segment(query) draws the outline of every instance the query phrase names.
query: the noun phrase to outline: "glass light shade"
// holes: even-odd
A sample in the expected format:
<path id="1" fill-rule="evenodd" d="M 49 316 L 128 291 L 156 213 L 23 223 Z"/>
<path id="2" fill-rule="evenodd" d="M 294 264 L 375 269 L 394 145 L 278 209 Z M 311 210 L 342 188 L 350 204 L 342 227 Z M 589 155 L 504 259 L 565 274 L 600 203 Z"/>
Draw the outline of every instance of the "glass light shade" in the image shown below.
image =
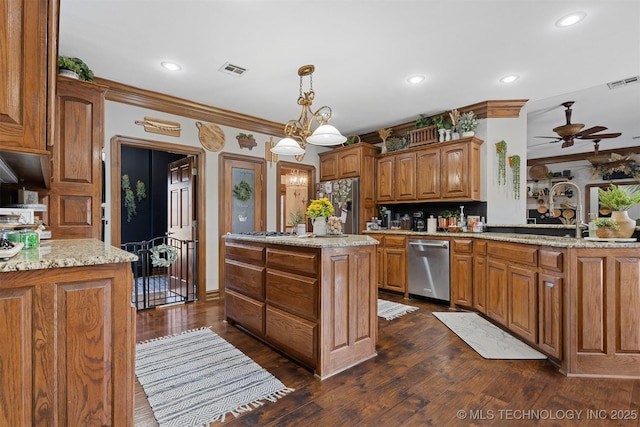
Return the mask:
<path id="1" fill-rule="evenodd" d="M 293 156 L 305 153 L 305 150 L 293 139 L 288 137 L 280 140 L 270 151 L 278 155 L 289 155 Z"/>
<path id="2" fill-rule="evenodd" d="M 311 144 L 325 146 L 338 145 L 343 143 L 348 139 L 341 134 L 336 128 L 331 125 L 321 125 L 315 130 L 311 136 L 307 137 L 307 142 Z"/>

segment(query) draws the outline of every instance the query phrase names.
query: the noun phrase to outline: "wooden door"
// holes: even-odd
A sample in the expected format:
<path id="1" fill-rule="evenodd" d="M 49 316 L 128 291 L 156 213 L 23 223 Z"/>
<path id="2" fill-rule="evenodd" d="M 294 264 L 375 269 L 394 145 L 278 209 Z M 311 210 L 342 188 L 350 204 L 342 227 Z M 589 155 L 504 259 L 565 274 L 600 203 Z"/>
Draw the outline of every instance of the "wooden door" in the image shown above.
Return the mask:
<path id="1" fill-rule="evenodd" d="M 416 198 L 421 200 L 428 199 L 438 199 L 441 195 L 440 185 L 441 163 L 440 148 L 422 150 L 416 153 Z"/>
<path id="2" fill-rule="evenodd" d="M 451 283 L 453 288 L 454 304 L 471 307 L 473 302 L 473 297 L 472 292 L 473 288 L 472 284 L 473 270 L 473 256 L 470 254 L 454 254 L 451 258 Z"/>
<path id="3" fill-rule="evenodd" d="M 261 158 L 224 153 L 219 156 L 220 163 L 219 174 L 219 216 L 219 235 L 221 236 L 227 233 L 237 233 L 257 231 L 266 231 L 266 190 L 263 183 L 266 170 L 266 160 Z M 239 200 L 234 194 L 234 190 L 244 180 L 251 188 L 251 194 L 248 200 Z M 224 244 L 223 239 L 219 239 L 219 261 L 220 269 L 224 270 Z M 222 294 L 224 291 L 224 271 L 220 271 L 219 289 Z"/>
<path id="4" fill-rule="evenodd" d="M 416 200 L 416 156 L 415 152 L 396 155 L 395 166 L 396 170 L 395 175 L 395 185 L 396 189 L 395 196 L 395 200 Z"/>
<path id="5" fill-rule="evenodd" d="M 325 181 L 337 179 L 339 178 L 338 171 L 338 157 L 337 153 L 328 152 L 330 153 L 322 153 L 319 155 L 320 159 L 319 163 L 320 169 L 320 181 Z"/>
<path id="6" fill-rule="evenodd" d="M 356 177 L 361 177 L 361 163 L 362 153 L 360 147 L 349 149 L 339 154 L 338 163 L 339 167 L 338 174 L 339 178 Z"/>
<path id="7" fill-rule="evenodd" d="M 507 322 L 507 266 L 502 262 L 497 261 L 493 259 L 487 259 L 487 310 L 486 314 L 491 318 L 506 326 Z"/>
<path id="8" fill-rule="evenodd" d="M 394 201 L 394 176 L 395 156 L 388 156 L 377 159 L 376 172 L 376 200 L 378 203 L 386 201 Z"/>
<path id="9" fill-rule="evenodd" d="M 538 345 L 545 351 L 561 360 L 563 355 L 562 349 L 563 337 L 562 333 L 563 297 L 563 278 L 558 276 L 543 273 L 539 275 L 538 286 Z"/>
<path id="10" fill-rule="evenodd" d="M 192 266 L 194 261 L 193 244 L 196 222 L 195 224 L 194 176 L 193 172 L 194 162 L 194 157 L 190 156 L 168 164 L 168 168 L 167 227 L 168 241 L 170 246 L 177 247 L 178 259 L 169 266 L 170 290 L 186 298 L 194 293 L 194 280 Z"/>
<path id="11" fill-rule="evenodd" d="M 509 309 L 508 318 L 508 327 L 522 337 L 535 344 L 537 341 L 537 321 L 538 317 L 537 308 L 537 273 L 528 268 L 511 265 L 508 268 L 508 305 Z"/>
<path id="12" fill-rule="evenodd" d="M 441 148 L 441 160 L 442 170 L 441 177 L 442 183 L 441 188 L 442 194 L 442 198 L 469 198 L 469 176 L 470 172 L 469 167 L 469 149 L 468 144 L 464 143 L 457 143 Z"/>

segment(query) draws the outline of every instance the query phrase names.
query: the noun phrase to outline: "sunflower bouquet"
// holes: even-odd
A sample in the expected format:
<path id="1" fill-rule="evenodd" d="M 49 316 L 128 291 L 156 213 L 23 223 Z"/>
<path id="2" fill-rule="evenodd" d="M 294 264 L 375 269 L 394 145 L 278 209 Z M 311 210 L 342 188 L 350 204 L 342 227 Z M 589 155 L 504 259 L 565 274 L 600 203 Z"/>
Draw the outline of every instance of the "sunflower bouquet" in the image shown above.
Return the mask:
<path id="1" fill-rule="evenodd" d="M 328 198 L 321 198 L 319 199 L 311 200 L 306 213 L 309 218 L 314 219 L 320 217 L 331 217 L 334 213 L 334 209 L 331 203 Z"/>

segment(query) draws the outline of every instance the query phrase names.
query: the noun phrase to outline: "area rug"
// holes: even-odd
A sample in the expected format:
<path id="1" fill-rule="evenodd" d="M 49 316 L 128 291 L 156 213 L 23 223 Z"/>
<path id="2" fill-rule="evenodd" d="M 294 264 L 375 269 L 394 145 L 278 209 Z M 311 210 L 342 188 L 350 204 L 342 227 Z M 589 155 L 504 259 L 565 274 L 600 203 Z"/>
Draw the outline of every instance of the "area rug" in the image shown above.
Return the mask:
<path id="1" fill-rule="evenodd" d="M 385 300 L 378 299 L 378 316 L 383 318 L 386 320 L 392 320 L 419 309 L 416 307 L 410 306 Z"/>
<path id="2" fill-rule="evenodd" d="M 266 400 L 273 402 L 294 390 L 285 386 L 276 378 L 240 351 L 208 328 L 204 328 L 136 344 L 136 374 L 146 394 L 158 424 L 162 427 L 171 426 L 182 427 L 207 425 L 216 421 L 224 421 L 226 414 L 238 415 L 263 405 Z"/>
<path id="3" fill-rule="evenodd" d="M 433 315 L 446 325 L 450 329 L 485 359 L 546 359 L 546 356 L 491 323 L 476 313 L 466 312 L 434 312 Z"/>

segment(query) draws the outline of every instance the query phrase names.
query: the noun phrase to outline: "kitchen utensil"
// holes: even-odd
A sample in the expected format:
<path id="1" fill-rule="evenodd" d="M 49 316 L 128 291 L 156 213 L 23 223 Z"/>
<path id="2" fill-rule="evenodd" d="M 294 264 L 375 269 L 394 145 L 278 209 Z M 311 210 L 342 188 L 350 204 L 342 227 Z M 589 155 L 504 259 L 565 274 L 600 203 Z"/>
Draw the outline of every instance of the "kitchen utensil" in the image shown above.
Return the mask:
<path id="1" fill-rule="evenodd" d="M 567 209 L 563 211 L 562 214 L 563 217 L 569 219 L 574 217 L 576 212 L 570 209 Z"/>
<path id="2" fill-rule="evenodd" d="M 548 172 L 548 169 L 546 165 L 542 164 L 538 164 L 533 166 L 532 166 L 529 171 L 529 175 L 531 179 L 536 180 L 545 178 Z"/>
<path id="3" fill-rule="evenodd" d="M 611 213 L 611 209 L 609 207 L 601 206 L 600 205 L 599 212 L 602 215 L 609 215 Z"/>
<path id="4" fill-rule="evenodd" d="M 555 217 L 560 217 L 561 213 L 562 213 L 561 209 L 556 208 L 555 210 L 554 208 L 553 215 Z"/>
<path id="5" fill-rule="evenodd" d="M 538 213 L 543 214 L 545 214 L 548 210 L 547 206 L 545 205 L 539 205 L 537 209 Z"/>
<path id="6" fill-rule="evenodd" d="M 199 131 L 199 139 L 204 148 L 214 152 L 219 151 L 224 147 L 225 143 L 225 135 L 223 130 L 218 126 L 212 123 L 208 123 L 196 122 L 195 124 Z"/>

